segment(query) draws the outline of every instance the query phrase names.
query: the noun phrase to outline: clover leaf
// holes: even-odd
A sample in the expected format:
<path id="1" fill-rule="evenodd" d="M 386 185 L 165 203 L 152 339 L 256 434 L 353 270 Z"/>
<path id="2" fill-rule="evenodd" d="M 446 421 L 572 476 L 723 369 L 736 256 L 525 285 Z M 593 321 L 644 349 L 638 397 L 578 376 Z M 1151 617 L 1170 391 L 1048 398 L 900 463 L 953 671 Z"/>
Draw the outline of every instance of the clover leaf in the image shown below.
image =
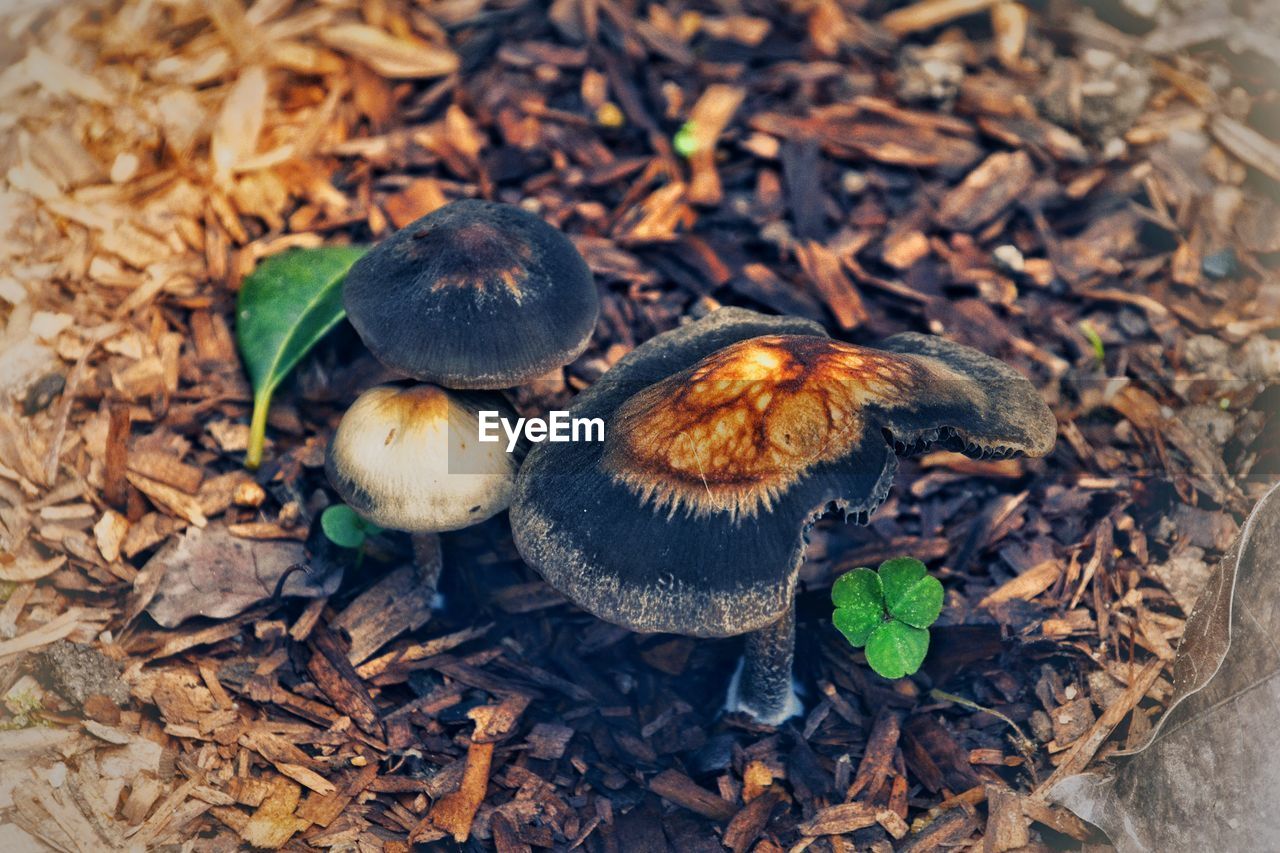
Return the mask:
<path id="1" fill-rule="evenodd" d="M 929 647 L 929 633 L 927 629 L 916 628 L 893 618 L 883 623 L 873 631 L 866 645 L 866 654 L 868 662 L 877 673 L 886 678 L 896 679 L 916 673 L 923 661 Z"/>
<path id="2" fill-rule="evenodd" d="M 913 558 L 903 557 L 889 560 L 880 565 L 879 574 L 884 590 L 884 600 L 886 608 L 891 616 L 914 627 L 923 629 L 935 622 L 941 612 L 944 596 L 944 590 L 940 582 L 928 574 L 924 564 Z"/>
<path id="3" fill-rule="evenodd" d="M 873 630 L 882 623 L 884 594 L 879 576 L 869 569 L 858 569 L 841 576 L 833 585 L 832 598 L 836 608 L 832 618 L 835 626 L 856 648 L 866 644 Z"/>
<path id="4" fill-rule="evenodd" d="M 855 569 L 838 578 L 832 588 L 833 624 L 854 647 L 865 647 L 868 664 L 882 677 L 894 679 L 914 674 L 923 662 L 929 646 L 928 627 L 938 618 L 943 605 L 944 591 L 940 582 L 928 574 L 923 562 L 909 557 L 900 557 L 884 561 L 876 572 L 866 568 Z"/>

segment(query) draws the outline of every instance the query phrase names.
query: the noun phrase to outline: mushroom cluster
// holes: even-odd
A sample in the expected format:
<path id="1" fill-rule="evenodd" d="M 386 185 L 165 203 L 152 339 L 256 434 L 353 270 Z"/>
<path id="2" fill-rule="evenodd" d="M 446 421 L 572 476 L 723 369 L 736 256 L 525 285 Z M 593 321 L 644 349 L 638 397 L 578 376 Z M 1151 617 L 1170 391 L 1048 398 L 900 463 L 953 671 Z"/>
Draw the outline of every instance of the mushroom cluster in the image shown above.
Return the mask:
<path id="1" fill-rule="evenodd" d="M 637 631 L 720 637 L 747 634 L 744 655 L 731 681 L 727 708 L 775 725 L 801 711 L 792 683 L 795 589 L 810 526 L 832 507 L 863 523 L 888 494 L 897 466 L 897 456 L 938 445 L 976 456 L 1045 455 L 1055 443 L 1056 421 L 1029 381 L 1010 367 L 973 349 L 927 335 L 899 333 L 874 350 L 832 340 L 818 324 L 725 307 L 698 321 L 655 337 L 633 350 L 573 402 L 572 415 L 604 418 L 609 425 L 603 444 L 544 444 L 531 451 L 519 471 L 510 516 L 515 542 L 524 559 L 573 602 L 603 619 Z"/>
<path id="2" fill-rule="evenodd" d="M 565 234 L 518 207 L 485 201 L 460 199 L 406 226 L 363 256 L 348 272 L 342 290 L 347 316 L 368 349 L 386 367 L 415 381 L 406 385 L 382 385 L 363 392 L 344 415 L 327 452 L 326 471 L 334 490 L 360 515 L 381 526 L 420 535 L 459 529 L 482 521 L 506 509 L 513 491 L 518 460 L 497 445 L 478 442 L 477 415 L 482 410 L 514 414 L 498 390 L 526 383 L 574 360 L 587 346 L 599 312 L 598 294 L 586 263 Z"/>

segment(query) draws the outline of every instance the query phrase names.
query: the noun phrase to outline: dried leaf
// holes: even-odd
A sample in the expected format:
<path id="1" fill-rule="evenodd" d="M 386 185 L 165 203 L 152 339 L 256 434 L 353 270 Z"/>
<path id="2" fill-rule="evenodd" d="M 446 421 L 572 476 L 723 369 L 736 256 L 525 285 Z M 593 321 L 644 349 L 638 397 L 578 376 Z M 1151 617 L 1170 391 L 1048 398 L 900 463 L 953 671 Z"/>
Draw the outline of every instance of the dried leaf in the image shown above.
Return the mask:
<path id="1" fill-rule="evenodd" d="M 256 848 L 279 849 L 296 833 L 306 828 L 307 822 L 296 817 L 294 813 L 301 799 L 301 787 L 283 777 L 275 777 L 270 793 L 262 804 L 241 830 L 241 834 L 246 842 Z"/>
<path id="2" fill-rule="evenodd" d="M 674 769 L 667 769 L 650 779 L 649 786 L 654 793 L 691 811 L 716 821 L 724 821 L 729 819 L 737 812 L 737 808 L 720 796 L 709 791 L 699 785 L 686 775 Z"/>
<path id="3" fill-rule="evenodd" d="M 493 742 L 479 743 L 473 741 L 469 747 L 461 787 L 456 791 L 438 800 L 429 813 L 429 822 L 437 828 L 449 832 L 457 842 L 465 842 L 470 835 L 474 818 L 487 790 L 494 746 Z"/>
<path id="4" fill-rule="evenodd" d="M 1240 122 L 1223 115 L 1216 115 L 1210 125 L 1210 129 L 1217 140 L 1237 157 L 1265 174 L 1274 180 L 1280 181 L 1280 145 Z"/>
<path id="5" fill-rule="evenodd" d="M 896 9 L 881 19 L 881 25 L 892 34 L 898 36 L 934 27 L 960 17 L 978 12 L 995 5 L 1000 0 L 922 0 L 911 5 Z"/>
<path id="6" fill-rule="evenodd" d="M 34 46 L 29 52 L 25 60 L 25 69 L 29 79 L 52 93 L 65 94 L 105 105 L 111 105 L 114 101 L 112 94 L 97 78 L 71 67 L 60 59 Z"/>
<path id="7" fill-rule="evenodd" d="M 715 165 L 715 153 L 716 143 L 744 99 L 746 92 L 744 88 L 720 84 L 715 84 L 706 89 L 692 108 L 687 126 L 691 128 L 693 151 L 690 158 L 693 173 L 688 190 L 688 200 L 695 204 L 718 204 L 721 199 L 721 184 Z"/>
<path id="8" fill-rule="evenodd" d="M 808 241 L 804 244 L 796 247 L 796 255 L 802 267 L 814 284 L 818 293 L 831 311 L 842 329 L 850 330 L 866 322 L 870 315 L 856 286 L 843 271 L 839 257 L 830 249 L 815 241 Z"/>
<path id="9" fill-rule="evenodd" d="M 149 478 L 130 472 L 126 476 L 128 481 L 160 508 L 198 527 L 203 527 L 208 523 L 197 500 L 183 492 Z"/>
<path id="10" fill-rule="evenodd" d="M 1217 575 L 1188 621 L 1173 673 L 1176 696 L 1145 747 L 1119 757 L 1113 775 L 1082 774 L 1065 778 L 1049 791 L 1051 797 L 1105 830 L 1120 853 L 1155 850 L 1269 850 L 1280 835 L 1280 766 L 1273 757 L 1276 734 L 1280 729 L 1280 649 L 1274 639 L 1280 632 L 1280 574 L 1275 569 L 1275 555 L 1280 552 L 1280 486 L 1275 486 L 1256 505 L 1234 547 L 1218 566 Z"/>
<path id="11" fill-rule="evenodd" d="M 799 826 L 801 834 L 807 836 L 834 835 L 843 835 L 875 824 L 877 809 L 871 805 L 859 802 L 853 802 L 829 806 L 819 809 L 814 815 Z"/>
<path id="12" fill-rule="evenodd" d="M 163 627 L 173 627 L 194 616 L 228 618 L 271 596 L 285 571 L 307 560 L 302 543 L 286 540 L 249 540 L 236 537 L 220 524 L 202 528 L 189 528 L 181 538 L 173 539 L 150 559 L 142 571 L 147 577 L 163 576 L 158 591 L 146 609 Z M 290 575 L 283 588 L 284 595 L 312 598 L 329 595 L 336 591 L 341 579 L 341 571 L 323 577 L 313 577 L 306 571 L 297 571 Z"/>
<path id="13" fill-rule="evenodd" d="M 1035 176 L 1034 164 L 1024 151 L 1010 153 L 998 152 L 990 156 L 968 175 L 960 185 L 947 194 L 942 201 L 936 217 L 938 223 L 946 229 L 970 231 L 992 220 L 1028 189 Z"/>
<path id="14" fill-rule="evenodd" d="M 129 528 L 129 522 L 122 516 L 113 510 L 108 509 L 94 526 L 96 543 L 103 558 L 112 563 L 119 558 L 122 546 Z"/>

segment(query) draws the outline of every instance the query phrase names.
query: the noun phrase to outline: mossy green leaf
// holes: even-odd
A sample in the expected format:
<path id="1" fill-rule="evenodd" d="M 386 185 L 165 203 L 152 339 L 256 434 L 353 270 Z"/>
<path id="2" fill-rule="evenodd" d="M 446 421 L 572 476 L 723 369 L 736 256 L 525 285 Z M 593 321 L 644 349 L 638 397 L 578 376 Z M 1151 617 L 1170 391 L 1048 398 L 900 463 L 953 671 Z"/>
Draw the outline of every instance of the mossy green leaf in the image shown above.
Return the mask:
<path id="1" fill-rule="evenodd" d="M 690 120 L 681 126 L 673 138 L 672 146 L 676 153 L 687 159 L 697 152 L 697 140 L 694 122 Z"/>
<path id="2" fill-rule="evenodd" d="M 269 258 L 244 280 L 238 297 L 236 331 L 238 345 L 254 390 L 254 405 L 246 463 L 252 469 L 261 463 L 267 414 L 272 394 L 284 378 L 319 340 L 343 319 L 341 284 L 350 266 L 368 250 L 362 247 L 326 247 L 292 251 Z"/>
<path id="3" fill-rule="evenodd" d="M 891 679 L 901 678 L 916 673 L 923 661 L 929 648 L 929 632 L 894 619 L 883 623 L 872 632 L 866 644 L 866 657 L 869 665 L 883 677 Z"/>

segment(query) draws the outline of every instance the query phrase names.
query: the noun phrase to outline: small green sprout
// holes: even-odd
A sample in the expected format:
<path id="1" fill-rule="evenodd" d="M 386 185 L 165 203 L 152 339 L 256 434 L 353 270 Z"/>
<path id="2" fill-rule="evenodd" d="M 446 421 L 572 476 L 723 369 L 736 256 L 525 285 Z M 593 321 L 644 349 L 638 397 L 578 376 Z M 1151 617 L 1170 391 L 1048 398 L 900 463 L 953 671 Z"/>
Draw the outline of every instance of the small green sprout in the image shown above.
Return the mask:
<path id="1" fill-rule="evenodd" d="M 943 606 L 944 592 L 941 582 L 929 575 L 922 561 L 907 556 L 884 561 L 876 572 L 866 568 L 858 568 L 839 577 L 832 587 L 833 624 L 854 647 L 864 647 L 868 663 L 881 676 L 892 680 L 916 673 L 925 658 L 929 644 L 928 628 L 938 617 Z"/>
<path id="2" fill-rule="evenodd" d="M 688 158 L 697 152 L 696 124 L 691 120 L 683 124 L 673 137 L 673 148 L 681 157 Z"/>
<path id="3" fill-rule="evenodd" d="M 1089 342 L 1092 348 L 1096 361 L 1101 364 L 1105 361 L 1105 345 L 1096 329 L 1086 320 L 1081 320 L 1078 325 L 1079 329 Z"/>
<path id="4" fill-rule="evenodd" d="M 357 565 L 361 564 L 364 554 L 363 547 L 367 539 L 382 532 L 383 528 L 362 518 L 346 504 L 333 504 L 324 510 L 320 519 L 321 527 L 326 537 L 338 547 L 359 551 L 356 560 Z"/>

